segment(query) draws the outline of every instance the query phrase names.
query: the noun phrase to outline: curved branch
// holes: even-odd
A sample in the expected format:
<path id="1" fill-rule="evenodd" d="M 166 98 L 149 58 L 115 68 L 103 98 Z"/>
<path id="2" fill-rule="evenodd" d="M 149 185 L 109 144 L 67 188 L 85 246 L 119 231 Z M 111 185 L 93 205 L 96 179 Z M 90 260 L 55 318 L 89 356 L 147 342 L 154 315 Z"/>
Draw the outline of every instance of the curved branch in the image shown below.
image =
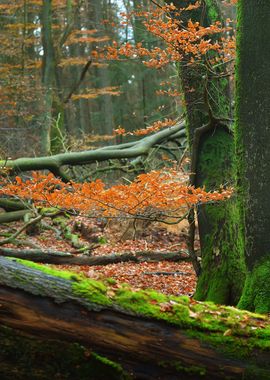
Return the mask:
<path id="1" fill-rule="evenodd" d="M 78 152 L 63 153 L 55 155 L 35 158 L 21 158 L 14 160 L 0 161 L 0 166 L 11 169 L 11 174 L 15 174 L 20 172 L 38 170 L 48 170 L 63 179 L 66 183 L 69 179 L 61 169 L 62 166 L 67 165 L 82 165 L 97 162 L 105 161 L 111 159 L 132 158 L 147 154 L 154 145 L 161 143 L 181 130 L 183 130 L 184 124 L 180 123 L 172 127 L 168 128 L 146 137 L 136 142 L 124 144 L 124 148 L 120 145 L 105 147 L 94 150 L 90 150 Z"/>

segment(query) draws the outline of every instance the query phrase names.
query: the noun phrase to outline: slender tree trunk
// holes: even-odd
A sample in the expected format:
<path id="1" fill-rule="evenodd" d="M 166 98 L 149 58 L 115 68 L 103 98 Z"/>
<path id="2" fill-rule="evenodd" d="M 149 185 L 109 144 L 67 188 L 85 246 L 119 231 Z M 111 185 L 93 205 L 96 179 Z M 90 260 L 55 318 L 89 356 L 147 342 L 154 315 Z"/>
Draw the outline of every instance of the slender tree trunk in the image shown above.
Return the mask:
<path id="1" fill-rule="evenodd" d="M 58 153 L 61 147 L 61 141 L 64 124 L 63 105 L 60 98 L 60 81 L 58 74 L 56 60 L 56 55 L 52 32 L 52 0 L 43 0 L 42 11 L 42 37 L 43 51 L 42 74 L 42 83 L 44 87 L 45 95 L 45 110 L 44 114 L 45 118 L 42 133 L 42 140 L 43 150 L 46 154 L 50 152 L 54 153 Z"/>
<path id="2" fill-rule="evenodd" d="M 251 0 L 239 0 L 238 29 L 238 50 L 236 96 L 237 105 L 236 142 L 239 183 L 239 194 L 244 212 L 245 230 L 245 256 L 248 272 L 243 293 L 239 305 L 240 307 L 261 312 L 270 312 L 270 229 L 269 225 L 270 215 L 270 176 L 269 171 L 270 151 L 269 147 L 270 143 L 270 55 L 270 31 L 269 27 L 270 13 L 270 5 L 268 0 L 262 0 L 255 2 Z"/>
<path id="3" fill-rule="evenodd" d="M 45 93 L 44 107 L 45 107 L 44 115 L 44 119 L 41 136 L 43 153 L 48 154 L 51 149 L 51 139 L 50 139 L 52 119 L 53 88 L 53 76 L 55 61 L 53 45 L 51 30 L 52 18 L 51 0 L 44 0 L 42 7 L 42 42 L 43 48 L 42 71 L 42 83 L 44 87 Z"/>

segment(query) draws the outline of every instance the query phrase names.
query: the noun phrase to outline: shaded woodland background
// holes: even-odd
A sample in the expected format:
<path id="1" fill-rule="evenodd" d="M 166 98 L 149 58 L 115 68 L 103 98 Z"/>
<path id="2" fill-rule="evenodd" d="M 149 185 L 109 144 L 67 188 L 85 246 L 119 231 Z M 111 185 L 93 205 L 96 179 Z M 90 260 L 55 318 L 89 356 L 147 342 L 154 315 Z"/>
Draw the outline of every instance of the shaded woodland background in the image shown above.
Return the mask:
<path id="1" fill-rule="evenodd" d="M 120 45 L 126 42 L 138 43 L 142 41 L 147 47 L 162 46 L 162 41 L 147 32 L 140 18 L 133 16 L 129 25 L 122 25 L 123 19 L 121 12 L 130 12 L 141 7 L 149 10 L 151 2 L 147 0 L 141 1 L 53 1 L 53 10 L 49 24 L 42 14 L 41 3 L 26 0 L 12 3 L 1 2 L 0 14 L 1 28 L 0 61 L 1 65 L 0 76 L 1 85 L 0 114 L 1 147 L 2 157 L 8 156 L 15 157 L 45 154 L 49 151 L 80 150 L 102 144 L 110 144 L 121 141 L 112 138 L 113 129 L 121 127 L 128 131 L 141 128 L 165 117 L 174 119 L 181 114 L 181 98 L 157 95 L 158 90 L 166 88 L 177 90 L 179 85 L 174 64 L 160 70 L 151 69 L 144 66 L 141 59 L 124 59 L 113 61 L 95 61 L 91 52 L 115 40 Z M 52 108 L 47 104 L 48 88 L 51 92 Z M 47 39 L 41 33 L 44 23 L 48 24 L 46 29 Z M 85 65 L 91 60 L 89 67 L 80 81 Z M 60 136 L 62 141 L 55 142 Z M 51 132 L 57 127 L 58 131 Z"/>

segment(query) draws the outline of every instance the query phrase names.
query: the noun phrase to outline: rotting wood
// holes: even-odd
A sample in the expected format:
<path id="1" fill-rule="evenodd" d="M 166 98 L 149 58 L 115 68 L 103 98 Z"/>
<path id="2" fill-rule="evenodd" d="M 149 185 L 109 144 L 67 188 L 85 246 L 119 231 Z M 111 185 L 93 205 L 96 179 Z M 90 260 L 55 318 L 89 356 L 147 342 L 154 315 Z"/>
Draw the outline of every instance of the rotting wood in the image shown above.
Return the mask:
<path id="1" fill-rule="evenodd" d="M 210 331 L 199 320 L 197 327 L 176 325 L 139 312 L 124 308 L 119 304 L 113 302 L 105 304 L 95 301 L 89 292 L 89 297 L 79 293 L 74 293 L 74 285 L 78 284 L 80 280 L 74 276 L 68 278 L 58 277 L 40 270 L 23 265 L 14 259 L 0 258 L 0 324 L 22 331 L 28 334 L 46 339 L 56 339 L 80 343 L 111 359 L 120 363 L 138 380 L 178 380 L 184 373 L 185 379 L 211 378 L 215 380 L 228 378 L 233 379 L 245 378 L 254 367 L 254 360 L 258 365 L 252 379 L 267 379 L 270 374 L 269 364 L 266 359 L 269 355 L 269 348 L 256 349 L 256 354 L 251 348 L 246 355 L 238 357 L 219 352 L 218 348 L 205 343 L 202 339 L 202 334 L 209 335 Z M 220 349 L 224 350 L 229 341 L 218 328 L 216 332 L 224 341 Z M 238 341 L 238 337 L 229 336 L 240 344 L 245 345 L 246 336 Z M 201 334 L 199 339 L 195 333 L 196 330 Z M 93 285 L 96 290 L 98 285 Z"/>

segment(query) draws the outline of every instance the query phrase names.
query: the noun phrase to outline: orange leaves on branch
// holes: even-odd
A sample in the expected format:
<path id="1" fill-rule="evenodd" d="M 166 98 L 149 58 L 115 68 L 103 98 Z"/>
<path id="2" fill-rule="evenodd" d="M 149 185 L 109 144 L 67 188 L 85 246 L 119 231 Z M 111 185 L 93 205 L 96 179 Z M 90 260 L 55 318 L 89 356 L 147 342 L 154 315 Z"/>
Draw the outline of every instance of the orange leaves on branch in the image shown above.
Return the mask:
<path id="1" fill-rule="evenodd" d="M 102 36 L 94 37 L 93 35 L 98 32 L 95 28 L 90 30 L 74 30 L 69 36 L 65 43 L 65 45 L 70 45 L 80 43 L 94 43 L 107 42 L 111 38 L 107 36 Z"/>
<path id="2" fill-rule="evenodd" d="M 119 87 L 113 86 L 115 87 L 106 87 L 99 89 L 90 89 L 85 93 L 84 94 L 72 95 L 71 99 L 73 100 L 86 99 L 94 99 L 102 95 L 118 96 L 122 93 L 119 91 Z"/>
<path id="3" fill-rule="evenodd" d="M 162 121 L 160 120 L 155 122 L 151 125 L 143 129 L 138 129 L 132 132 L 126 132 L 126 130 L 125 129 L 120 127 L 116 129 L 114 129 L 114 134 L 117 135 L 131 135 L 140 136 L 149 134 L 153 132 L 156 132 L 161 129 L 173 126 L 176 124 L 176 121 L 172 119 L 168 119 L 166 118 Z"/>
<path id="4" fill-rule="evenodd" d="M 202 26 L 199 22 L 188 21 L 187 25 L 183 26 L 182 18 L 182 13 L 186 13 L 201 6 L 201 2 L 197 1 L 195 4 L 186 6 L 186 8 L 178 9 L 173 5 L 168 5 L 147 11 L 136 11 L 129 14 L 120 14 L 127 19 L 123 23 L 128 23 L 134 17 L 140 17 L 144 20 L 143 23 L 148 31 L 158 37 L 165 42 L 166 47 L 145 48 L 141 42 L 135 45 L 128 43 L 119 46 L 114 41 L 111 46 L 107 46 L 104 51 L 95 51 L 96 58 L 112 60 L 118 60 L 124 57 L 135 59 L 144 59 L 143 63 L 148 67 L 159 68 L 171 62 L 179 61 L 194 62 L 201 62 L 210 52 L 217 52 L 219 61 L 226 62 L 234 57 L 235 47 L 235 40 L 227 32 L 232 29 L 228 26 L 225 27 L 218 21 L 207 27 Z"/>
<path id="5" fill-rule="evenodd" d="M 1 182 L 0 196 L 7 195 L 26 199 L 30 199 L 38 206 L 51 206 L 69 210 L 73 210 L 92 217 L 104 216 L 109 217 L 133 217 L 137 216 L 146 217 L 152 219 L 174 218 L 178 215 L 182 215 L 187 208 L 199 203 L 213 202 L 223 200 L 230 197 L 232 193 L 232 189 L 220 189 L 220 191 L 206 192 L 204 189 L 187 186 L 185 177 L 174 169 L 163 171 L 153 171 L 147 174 L 140 174 L 135 181 L 127 185 L 120 184 L 107 188 L 104 183 L 100 180 L 88 183 L 79 183 L 71 182 L 67 184 L 56 178 L 52 174 L 46 175 L 34 173 L 32 179 L 24 180 L 17 176 L 12 184 L 3 178 Z"/>

